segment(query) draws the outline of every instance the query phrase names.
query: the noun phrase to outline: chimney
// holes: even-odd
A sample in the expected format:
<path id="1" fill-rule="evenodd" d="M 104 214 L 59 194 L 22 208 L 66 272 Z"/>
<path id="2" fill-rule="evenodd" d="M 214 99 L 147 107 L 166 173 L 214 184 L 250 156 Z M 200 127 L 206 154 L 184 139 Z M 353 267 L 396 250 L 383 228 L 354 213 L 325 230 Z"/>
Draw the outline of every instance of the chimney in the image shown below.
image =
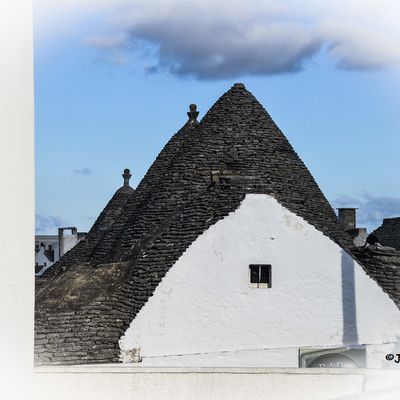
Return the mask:
<path id="1" fill-rule="evenodd" d="M 59 256 L 60 258 L 68 251 L 75 246 L 78 242 L 78 237 L 77 228 L 75 227 L 61 227 L 63 228 L 58 228 L 59 248 Z M 69 235 L 64 232 L 66 231 L 70 231 Z"/>
<path id="2" fill-rule="evenodd" d="M 343 227 L 345 230 L 349 230 L 357 228 L 356 227 L 356 212 L 357 208 L 338 208 L 338 218 L 339 222 Z"/>

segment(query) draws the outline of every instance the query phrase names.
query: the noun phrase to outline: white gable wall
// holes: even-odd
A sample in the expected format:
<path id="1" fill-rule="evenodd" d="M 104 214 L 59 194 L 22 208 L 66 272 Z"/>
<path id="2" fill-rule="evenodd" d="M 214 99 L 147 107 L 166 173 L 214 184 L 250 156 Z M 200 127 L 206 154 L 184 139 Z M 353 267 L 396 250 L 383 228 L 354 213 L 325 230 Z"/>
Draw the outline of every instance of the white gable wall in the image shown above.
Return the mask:
<path id="1" fill-rule="evenodd" d="M 275 366 L 281 357 L 283 367 L 287 356 L 291 367 L 300 347 L 333 347 L 345 344 L 368 344 L 395 343 L 400 332 L 400 312 L 390 299 L 353 259 L 331 240 L 305 221 L 282 206 L 271 196 L 259 194 L 248 194 L 237 210 L 212 226 L 195 241 L 169 271 L 152 296 L 138 314 L 120 341 L 122 351 L 140 347 L 144 365 L 176 365 L 183 362 L 187 365 L 208 365 L 258 365 L 269 366 L 268 359 Z M 272 288 L 254 288 L 249 285 L 248 266 L 255 263 L 272 264 Z M 279 349 L 283 352 L 276 358 L 276 350 L 264 351 L 264 358 L 257 349 Z M 342 286 L 342 274 L 347 284 Z"/>

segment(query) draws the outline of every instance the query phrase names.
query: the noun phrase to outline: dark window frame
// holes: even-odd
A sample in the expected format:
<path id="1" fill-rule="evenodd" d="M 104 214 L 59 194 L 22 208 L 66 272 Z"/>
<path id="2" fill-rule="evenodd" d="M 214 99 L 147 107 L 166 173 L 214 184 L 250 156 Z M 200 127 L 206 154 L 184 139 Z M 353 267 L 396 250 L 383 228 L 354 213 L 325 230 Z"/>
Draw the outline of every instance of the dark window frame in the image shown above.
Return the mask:
<path id="1" fill-rule="evenodd" d="M 263 288 L 272 288 L 272 266 L 269 264 L 249 264 L 249 282 L 252 287 Z"/>

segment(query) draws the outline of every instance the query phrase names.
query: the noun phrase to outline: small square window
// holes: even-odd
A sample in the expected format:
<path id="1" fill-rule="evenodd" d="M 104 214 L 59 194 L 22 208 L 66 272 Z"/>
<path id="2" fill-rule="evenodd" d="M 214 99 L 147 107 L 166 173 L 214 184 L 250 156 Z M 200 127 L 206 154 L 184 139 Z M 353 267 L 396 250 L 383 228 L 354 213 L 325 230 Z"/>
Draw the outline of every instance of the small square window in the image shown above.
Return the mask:
<path id="1" fill-rule="evenodd" d="M 271 288 L 271 265 L 263 264 L 250 264 L 249 267 L 249 279 L 251 287 L 264 288 Z"/>

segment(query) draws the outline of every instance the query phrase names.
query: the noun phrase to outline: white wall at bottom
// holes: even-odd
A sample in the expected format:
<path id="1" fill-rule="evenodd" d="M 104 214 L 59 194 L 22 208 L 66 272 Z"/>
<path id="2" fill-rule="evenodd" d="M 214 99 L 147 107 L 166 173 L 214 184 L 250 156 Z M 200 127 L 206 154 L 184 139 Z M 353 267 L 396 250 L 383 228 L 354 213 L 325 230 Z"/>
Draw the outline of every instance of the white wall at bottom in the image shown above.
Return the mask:
<path id="1" fill-rule="evenodd" d="M 130 365 L 137 368 L 156 367 L 230 367 L 263 368 L 297 368 L 300 364 L 300 348 L 280 348 L 277 349 L 241 350 L 210 353 L 192 354 L 185 354 L 173 356 L 143 356 L 140 363 L 131 363 Z M 400 369 L 400 357 L 400 342 L 396 343 L 376 344 L 365 344 L 365 365 L 359 365 L 359 367 L 389 369 Z M 314 349 L 312 351 L 336 349 L 336 348 L 327 346 L 322 348 Z M 387 354 L 391 354 L 395 357 L 392 361 L 385 358 Z M 307 349 L 302 347 L 303 352 Z M 341 348 L 337 348 L 339 353 Z"/>
<path id="2" fill-rule="evenodd" d="M 141 368 L 114 366 L 86 366 L 84 367 L 66 367 L 36 368 L 35 378 L 34 399 L 39 400 L 95 399 L 142 400 L 172 400 L 205 399 L 209 400 L 222 399 L 236 400 L 247 399 L 311 400 L 354 399 L 391 399 L 400 398 L 400 371 L 358 370 L 322 370 L 242 368 L 216 368 L 212 369 L 200 368 Z"/>

